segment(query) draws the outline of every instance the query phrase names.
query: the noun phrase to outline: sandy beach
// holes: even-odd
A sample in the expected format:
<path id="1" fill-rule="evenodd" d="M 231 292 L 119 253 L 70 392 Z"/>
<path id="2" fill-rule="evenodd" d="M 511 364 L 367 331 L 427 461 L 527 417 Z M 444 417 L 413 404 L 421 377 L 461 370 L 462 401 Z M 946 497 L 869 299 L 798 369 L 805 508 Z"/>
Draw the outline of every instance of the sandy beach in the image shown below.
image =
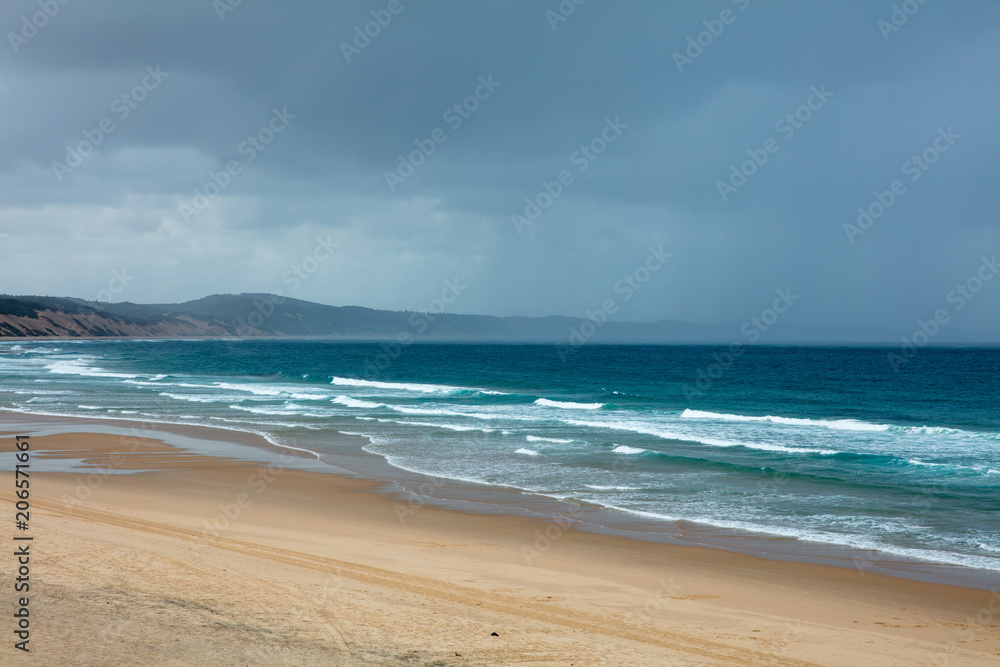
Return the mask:
<path id="1" fill-rule="evenodd" d="M 0 663 L 34 665 L 839 665 L 994 665 L 1000 663 L 1000 593 L 926 583 L 818 565 L 774 561 L 711 549 L 666 545 L 576 531 L 566 524 L 511 516 L 470 514 L 416 504 L 383 492 L 375 482 L 227 458 L 196 455 L 154 439 L 85 432 L 44 435 L 17 432 L 31 442 L 31 654 L 13 649 L 12 556 L 1 563 L 7 640 Z M 0 424 L 0 443 L 11 463 L 0 476 L 0 495 L 9 519 L 14 511 L 14 432 Z M 76 459 L 93 469 L 56 473 L 46 468 Z M 8 522 L 8 545 L 17 532 Z"/>

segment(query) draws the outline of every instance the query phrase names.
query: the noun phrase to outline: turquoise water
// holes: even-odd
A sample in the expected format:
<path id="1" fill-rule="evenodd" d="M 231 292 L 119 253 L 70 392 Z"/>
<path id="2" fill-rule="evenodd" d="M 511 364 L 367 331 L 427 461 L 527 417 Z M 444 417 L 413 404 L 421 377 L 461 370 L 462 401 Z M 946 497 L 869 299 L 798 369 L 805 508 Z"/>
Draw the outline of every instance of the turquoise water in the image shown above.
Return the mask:
<path id="1" fill-rule="evenodd" d="M 715 347 L 587 346 L 562 359 L 554 346 L 482 345 L 393 345 L 290 340 L 171 341 L 67 341 L 0 344 L 0 408 L 20 412 L 150 420 L 239 428 L 262 433 L 275 442 L 324 454 L 345 453 L 343 447 L 360 447 L 400 469 L 583 501 L 651 519 L 688 521 L 987 570 L 1000 571 L 1000 349 L 924 349 L 897 373 L 886 356 L 892 350 L 869 348 L 748 348 L 738 359 Z M 368 440 L 335 438 L 336 432 L 363 435 Z"/>

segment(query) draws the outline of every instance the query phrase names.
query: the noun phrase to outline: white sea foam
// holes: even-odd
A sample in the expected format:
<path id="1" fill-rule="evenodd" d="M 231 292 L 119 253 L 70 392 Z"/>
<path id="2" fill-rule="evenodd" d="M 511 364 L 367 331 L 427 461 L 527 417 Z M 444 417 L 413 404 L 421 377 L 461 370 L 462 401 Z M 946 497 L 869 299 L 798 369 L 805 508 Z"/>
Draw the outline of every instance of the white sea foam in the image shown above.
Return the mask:
<path id="1" fill-rule="evenodd" d="M 77 393 L 72 391 L 42 390 L 4 390 L 9 391 L 17 395 L 71 395 Z"/>
<path id="2" fill-rule="evenodd" d="M 61 360 L 45 365 L 50 373 L 88 377 L 125 378 L 135 378 L 139 376 L 132 374 L 118 373 L 109 371 L 96 367 L 85 365 L 85 358 L 79 358 L 75 360 Z"/>
<path id="3" fill-rule="evenodd" d="M 451 410 L 436 408 L 417 408 L 395 405 L 389 405 L 385 407 L 404 414 L 438 416 L 462 416 L 462 413 Z"/>
<path id="4" fill-rule="evenodd" d="M 577 409 L 592 410 L 604 407 L 604 403 L 585 403 L 551 400 L 543 398 L 539 398 L 533 403 L 540 406 L 564 409 Z"/>
<path id="5" fill-rule="evenodd" d="M 527 434 L 526 439 L 529 442 L 544 442 L 560 444 L 565 444 L 572 443 L 574 439 L 569 439 L 551 438 L 538 436 L 528 435 Z"/>
<path id="6" fill-rule="evenodd" d="M 318 461 L 322 461 L 320 454 L 312 450 L 279 442 L 271 433 L 251 428 L 233 426 L 227 428 L 230 430 L 258 435 L 274 446 L 285 449 L 303 452 L 314 456 Z M 149 418 L 147 422 L 167 425 L 184 425 L 184 422 L 171 421 L 162 419 L 162 415 L 134 411 L 122 410 L 121 413 L 138 414 Z M 2 410 L 26 414 L 58 416 L 62 417 L 89 418 L 81 415 L 35 411 L 30 411 L 13 408 L 2 408 Z M 131 421 L 131 418 L 121 418 L 102 414 L 98 419 L 117 421 Z M 180 418 L 200 419 L 201 418 L 191 415 L 179 415 Z M 72 343 L 83 341 L 68 341 Z"/>
<path id="7" fill-rule="evenodd" d="M 335 397 L 331 402 L 353 408 L 375 408 L 384 407 L 384 404 L 357 399 L 344 395 Z"/>
<path id="8" fill-rule="evenodd" d="M 530 449 L 524 448 L 520 448 L 515 451 L 515 453 L 520 454 L 532 456 L 540 456 L 539 452 Z"/>
<path id="9" fill-rule="evenodd" d="M 277 426 L 285 428 L 292 428 L 296 429 L 305 428 L 311 430 L 315 430 L 319 427 L 292 422 L 285 422 L 274 420 L 255 420 L 249 423 L 248 418 L 234 419 L 214 416 L 210 416 L 209 419 L 227 423 L 242 424 L 250 423 L 261 426 Z"/>
<path id="10" fill-rule="evenodd" d="M 328 398 L 329 394 L 312 392 L 308 393 L 299 391 L 297 387 L 291 387 L 237 383 L 215 382 L 213 386 L 225 389 L 248 392 L 252 394 L 260 396 L 281 397 L 287 396 L 296 400 L 316 400 Z"/>
<path id="11" fill-rule="evenodd" d="M 927 462 L 921 461 L 917 459 L 909 459 L 908 463 L 919 466 L 938 467 L 945 467 L 946 464 L 935 463 L 931 462 Z"/>
<path id="12" fill-rule="evenodd" d="M 641 448 L 632 447 L 624 445 L 619 445 L 612 450 L 612 451 L 616 453 L 627 454 L 639 454 L 648 451 L 648 450 Z"/>
<path id="13" fill-rule="evenodd" d="M 177 394 L 161 391 L 159 395 L 168 397 L 177 400 L 182 400 L 192 402 L 204 403 L 227 402 L 235 400 L 239 400 L 239 397 L 229 396 L 216 396 L 204 395 L 182 394 Z"/>
<path id="14" fill-rule="evenodd" d="M 409 425 L 440 428 L 458 432 L 465 432 L 476 431 L 486 433 L 490 433 L 495 432 L 495 429 L 484 428 L 451 424 L 430 422 L 421 422 L 401 420 L 383 419 L 376 420 L 383 423 L 393 423 L 405 425 Z"/>
<path id="15" fill-rule="evenodd" d="M 597 485 L 585 484 L 586 487 L 594 490 L 605 491 L 623 491 L 642 490 L 642 487 L 626 486 L 613 486 Z"/>
<path id="16" fill-rule="evenodd" d="M 229 408 L 252 413 L 257 414 L 273 416 L 297 416 L 323 418 L 327 418 L 331 415 L 319 413 L 301 411 L 308 409 L 306 406 L 288 405 L 283 406 L 283 409 L 273 409 L 236 405 L 229 405 Z"/>
<path id="17" fill-rule="evenodd" d="M 886 431 L 890 429 L 889 425 L 871 423 L 848 419 L 832 420 L 816 420 L 805 418 L 796 418 L 776 416 L 759 416 L 741 415 L 686 409 L 679 415 L 683 419 L 710 419 L 724 421 L 747 422 L 765 422 L 783 425 L 800 426 L 818 426 L 837 430 L 858 431 Z"/>
<path id="18" fill-rule="evenodd" d="M 280 389 L 272 387 L 222 382 L 214 382 L 212 386 L 224 389 L 239 391 L 244 391 L 255 395 L 268 396 L 278 396 L 288 393 Z"/>
<path id="19" fill-rule="evenodd" d="M 486 420 L 505 420 L 528 421 L 537 421 L 536 418 L 520 416 L 508 413 L 461 412 L 453 410 L 438 408 L 418 408 L 395 405 L 386 405 L 386 407 L 394 411 L 405 414 L 416 415 L 440 416 L 463 417 Z"/>
<path id="20" fill-rule="evenodd" d="M 647 511 L 601 502 L 604 507 L 646 517 L 669 521 L 689 521 L 717 527 L 797 539 L 798 540 L 839 546 L 866 551 L 876 551 L 924 561 L 950 564 L 996 571 L 1000 570 L 1000 560 L 993 557 L 983 557 L 926 549 L 919 549 L 887 545 L 879 541 L 852 534 L 817 532 L 799 528 L 781 527 L 771 524 L 766 525 L 749 522 L 720 519 L 716 517 L 693 516 L 689 517 L 668 515 L 662 513 Z"/>
<path id="21" fill-rule="evenodd" d="M 396 383 L 364 380 L 351 378 L 333 377 L 330 384 L 341 386 L 365 387 L 426 393 L 447 393 L 461 390 L 462 388 L 443 385 L 420 384 L 414 383 Z"/>
<path id="22" fill-rule="evenodd" d="M 918 459 L 909 459 L 907 463 L 918 466 L 951 468 L 960 470 L 973 471 L 980 474 L 1000 473 L 1000 471 L 989 469 L 984 466 L 969 466 L 957 464 L 944 463 L 928 462 L 922 461 Z"/>
<path id="23" fill-rule="evenodd" d="M 763 451 L 802 454 L 812 454 L 831 455 L 841 453 L 837 450 L 800 447 L 792 447 L 781 445 L 728 440 L 706 437 L 696 434 L 666 431 L 643 422 L 627 421 L 605 422 L 597 422 L 574 420 L 563 420 L 567 423 L 573 425 L 624 431 L 656 436 L 663 439 L 689 442 L 717 447 L 741 447 Z"/>
<path id="24" fill-rule="evenodd" d="M 918 427 L 901 427 L 901 430 L 908 433 L 919 434 L 937 434 L 956 433 L 961 431 L 956 429 L 952 429 L 944 427 L 939 427 L 922 426 Z"/>
<path id="25" fill-rule="evenodd" d="M 289 397 L 295 400 L 322 400 L 328 398 L 330 394 L 321 394 L 297 392 L 293 391 L 288 393 Z"/>

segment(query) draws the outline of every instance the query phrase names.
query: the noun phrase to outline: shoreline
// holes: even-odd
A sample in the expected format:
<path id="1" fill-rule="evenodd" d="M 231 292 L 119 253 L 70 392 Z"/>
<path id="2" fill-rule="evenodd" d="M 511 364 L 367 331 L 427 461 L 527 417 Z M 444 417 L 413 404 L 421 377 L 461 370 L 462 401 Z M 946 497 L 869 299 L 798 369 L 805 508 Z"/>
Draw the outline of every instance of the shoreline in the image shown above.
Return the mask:
<path id="1" fill-rule="evenodd" d="M 924 582 L 991 590 L 1000 589 L 1000 572 L 827 543 L 816 543 L 789 537 L 724 528 L 703 523 L 646 517 L 639 513 L 524 491 L 516 488 L 482 484 L 475 481 L 438 477 L 392 465 L 381 456 L 364 451 L 354 455 L 328 454 L 277 442 L 270 434 L 226 425 L 205 425 L 103 416 L 56 415 L 0 409 L 0 428 L 23 414 L 22 422 L 29 424 L 38 421 L 64 424 L 85 423 L 89 432 L 128 431 L 173 439 L 173 443 L 205 456 L 217 455 L 221 444 L 241 443 L 241 448 L 224 447 L 220 453 L 239 460 L 273 464 L 275 453 L 292 451 L 296 458 L 282 464 L 318 473 L 352 477 L 375 482 L 377 492 L 389 495 L 411 508 L 424 506 L 479 515 L 502 515 L 528 517 L 550 522 L 557 521 L 576 530 L 674 546 L 715 549 L 731 553 L 781 562 L 807 563 Z M 178 433 L 189 432 L 199 437 L 178 439 Z M 341 439 L 367 439 L 363 436 L 340 434 Z M 146 424 L 161 428 L 147 429 Z"/>
<path id="2" fill-rule="evenodd" d="M 311 464 L 305 457 L 258 448 L 270 463 L 194 453 L 169 443 L 170 438 L 233 434 L 237 431 L 202 427 L 158 429 L 153 434 L 109 434 L 66 419 L 32 433 L 32 480 L 33 527 L 39 534 L 37 613 L 51 618 L 32 635 L 46 651 L 112 650 L 94 665 L 164 661 L 182 646 L 193 665 L 208 648 L 218 664 L 269 664 L 291 658 L 327 664 L 566 664 L 730 664 L 845 665 L 868 664 L 993 664 L 1000 654 L 1000 594 L 806 563 L 773 560 L 704 547 L 670 545 L 584 531 L 539 517 L 461 512 L 429 505 L 410 507 L 372 480 L 295 468 Z M 13 503 L 12 472 L 0 473 L 0 499 Z M 45 473 L 47 463 L 79 461 L 85 469 Z M 14 420 L 0 420 L 0 440 L 9 452 Z M 240 453 L 253 437 L 228 442 Z M 45 633 L 76 639 L 58 646 Z M 122 646 L 123 630 L 137 635 Z M 527 560 L 524 548 L 538 552 Z M 191 637 L 177 638 L 182 627 Z"/>
<path id="3" fill-rule="evenodd" d="M 299 341 L 306 340 L 331 341 L 360 344 L 395 340 L 398 334 L 370 335 L 364 337 L 332 335 L 299 335 L 276 334 L 270 335 L 182 336 L 0 336 L 0 343 L 17 343 L 21 341 L 45 342 L 100 341 L 151 341 L 280 340 Z M 766 348 L 804 347 L 809 348 L 868 348 L 898 350 L 899 345 L 891 339 L 864 342 L 838 342 L 796 341 L 747 343 L 747 347 Z M 443 344 L 552 346 L 564 342 L 561 338 L 536 340 L 457 338 L 422 338 L 413 340 L 410 344 Z M 584 345 L 594 347 L 611 346 L 662 347 L 701 347 L 722 348 L 730 346 L 733 342 L 728 337 L 714 342 L 710 340 L 704 341 L 646 342 L 632 340 L 588 342 Z M 985 341 L 977 342 L 961 341 L 949 342 L 945 341 L 927 344 L 920 349 L 990 349 L 1000 349 L 1000 341 Z"/>

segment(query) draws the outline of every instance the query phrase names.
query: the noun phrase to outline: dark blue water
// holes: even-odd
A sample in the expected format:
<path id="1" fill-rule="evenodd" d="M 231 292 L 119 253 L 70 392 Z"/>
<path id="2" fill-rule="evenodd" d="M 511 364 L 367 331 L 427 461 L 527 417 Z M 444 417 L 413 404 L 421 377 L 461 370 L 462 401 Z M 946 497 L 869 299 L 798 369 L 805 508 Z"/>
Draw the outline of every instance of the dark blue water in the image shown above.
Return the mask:
<path id="1" fill-rule="evenodd" d="M 4 345 L 0 352 L 0 407 L 20 411 L 125 418 L 134 417 L 254 430 L 277 442 L 328 454 L 346 446 L 336 433 L 365 435 L 365 448 L 398 468 L 594 503 L 628 513 L 668 521 L 683 520 L 1000 571 L 1000 349 L 924 349 L 896 372 L 883 348 L 744 348 L 738 356 L 717 347 L 585 346 L 563 361 L 553 346 L 352 344 L 323 341 L 228 341 L 90 341 Z"/>

